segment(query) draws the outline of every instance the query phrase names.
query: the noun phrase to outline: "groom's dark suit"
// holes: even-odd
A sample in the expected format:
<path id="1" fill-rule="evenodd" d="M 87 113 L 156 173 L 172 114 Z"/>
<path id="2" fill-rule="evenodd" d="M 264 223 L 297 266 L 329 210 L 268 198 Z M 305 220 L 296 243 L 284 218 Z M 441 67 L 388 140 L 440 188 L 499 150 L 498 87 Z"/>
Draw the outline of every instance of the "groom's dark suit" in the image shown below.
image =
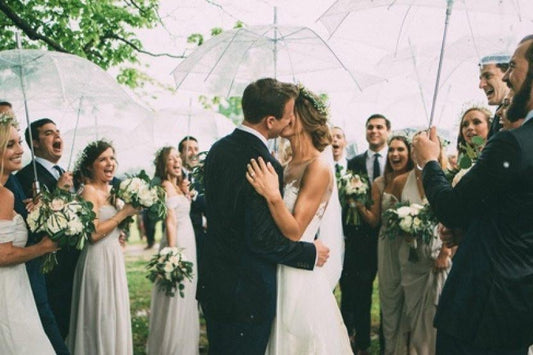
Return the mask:
<path id="1" fill-rule="evenodd" d="M 458 353 L 465 349 L 481 349 L 477 352 L 471 350 L 467 353 L 489 353 L 483 349 L 493 349 L 491 353 L 506 354 L 513 350 L 522 349 L 521 353 L 525 354 L 528 345 L 533 344 L 533 120 L 529 120 L 519 128 L 498 133 L 489 140 L 477 162 L 455 188 L 451 188 L 438 164 L 432 161 L 425 165 L 423 173 L 423 182 L 427 197 L 439 220 L 445 225 L 452 228 L 459 227 L 465 229 L 465 236 L 454 258 L 453 265 L 441 295 L 435 320 L 435 325 L 438 331 L 437 350 L 442 354 Z"/>
<path id="2" fill-rule="evenodd" d="M 42 322 L 56 352 L 61 353 L 66 353 L 66 347 L 61 351 L 58 350 L 61 343 L 56 338 L 56 330 L 58 327 L 60 334 L 60 339 L 67 336 L 69 327 L 70 311 L 74 271 L 80 251 L 70 248 L 65 248 L 56 253 L 58 263 L 52 272 L 44 276 L 40 272 L 41 260 L 38 258 L 26 263 L 28 273 Z M 57 180 L 45 167 L 36 161 L 36 166 L 41 189 L 42 190 L 54 191 L 57 186 Z M 26 195 L 27 196 L 32 196 L 32 184 L 34 180 L 32 162 L 18 172 L 16 176 Z M 38 235 L 30 234 L 28 244 L 34 244 L 38 239 Z M 50 313 L 50 308 L 53 313 L 53 318 Z"/>
<path id="3" fill-rule="evenodd" d="M 209 227 L 198 283 L 198 297 L 207 319 L 208 336 L 210 344 L 210 354 L 264 354 L 276 308 L 276 270 L 279 263 L 310 270 L 314 267 L 316 252 L 313 243 L 293 242 L 283 236 L 273 221 L 264 198 L 257 194 L 245 178 L 246 168 L 251 159 L 261 157 L 273 165 L 279 176 L 280 186 L 282 186 L 283 174 L 281 166 L 271 155 L 262 140 L 250 133 L 237 129 L 231 134 L 221 139 L 213 145 L 206 159 L 205 168 L 205 180 L 207 211 Z"/>
<path id="4" fill-rule="evenodd" d="M 341 312 L 350 336 L 354 328 L 356 333 L 356 350 L 366 350 L 370 345 L 370 329 L 371 323 L 370 314 L 373 283 L 377 269 L 377 228 L 373 228 L 363 220 L 359 226 L 350 225 L 346 224 L 347 208 L 343 208 L 342 214 L 345 239 L 345 258 L 340 283 L 342 293 L 341 304 Z M 367 151 L 349 160 L 346 168 L 354 173 L 369 176 L 366 165 Z"/>

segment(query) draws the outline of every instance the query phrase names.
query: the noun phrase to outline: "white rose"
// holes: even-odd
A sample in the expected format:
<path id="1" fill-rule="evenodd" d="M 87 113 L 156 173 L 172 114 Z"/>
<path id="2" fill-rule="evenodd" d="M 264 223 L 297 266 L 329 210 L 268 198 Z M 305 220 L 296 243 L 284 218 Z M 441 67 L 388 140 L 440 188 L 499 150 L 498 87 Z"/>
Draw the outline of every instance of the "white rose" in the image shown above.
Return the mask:
<path id="1" fill-rule="evenodd" d="M 410 214 L 411 210 L 409 206 L 403 206 L 399 208 L 398 208 L 396 212 L 397 214 L 401 219 L 404 218 Z"/>
<path id="2" fill-rule="evenodd" d="M 167 262 L 164 267 L 164 271 L 167 273 L 171 273 L 174 269 L 174 266 L 169 262 Z"/>
<path id="3" fill-rule="evenodd" d="M 50 216 L 46 222 L 45 227 L 46 225 L 46 230 L 53 234 L 56 234 L 63 230 L 67 228 L 68 222 L 67 218 L 62 214 L 58 213 L 59 214 L 54 214 Z"/>
<path id="4" fill-rule="evenodd" d="M 164 260 L 166 259 L 164 255 L 160 256 L 158 259 L 158 263 L 160 264 L 166 261 Z"/>
<path id="5" fill-rule="evenodd" d="M 58 198 L 54 198 L 51 202 L 50 204 L 50 208 L 54 211 L 56 212 L 60 211 L 65 207 L 65 203 L 62 199 Z"/>
<path id="6" fill-rule="evenodd" d="M 401 220 L 399 224 L 400 227 L 404 232 L 409 233 L 411 232 L 412 218 L 412 217 L 408 215 L 401 219 Z"/>
<path id="7" fill-rule="evenodd" d="M 159 254 L 162 256 L 164 255 L 171 254 L 173 250 L 174 249 L 170 247 L 166 247 L 162 249 Z"/>
<path id="8" fill-rule="evenodd" d="M 412 223 L 414 229 L 416 229 L 420 227 L 422 223 L 421 219 L 417 217 L 414 217 Z"/>
<path id="9" fill-rule="evenodd" d="M 79 218 L 74 218 L 76 219 L 71 219 L 68 223 L 68 228 L 66 234 L 72 236 L 81 234 L 83 231 L 84 227 Z"/>
<path id="10" fill-rule="evenodd" d="M 68 211 L 73 213 L 76 214 L 80 212 L 81 212 L 82 208 L 81 204 L 78 202 L 74 201 L 67 204 L 65 209 Z"/>
<path id="11" fill-rule="evenodd" d="M 139 191 L 139 201 L 142 206 L 146 207 L 150 207 L 154 204 L 156 195 L 150 190 L 148 189 L 144 189 L 144 188 Z"/>
<path id="12" fill-rule="evenodd" d="M 172 256 L 169 258 L 169 262 L 173 265 L 175 266 L 179 264 L 179 258 L 176 256 Z"/>
<path id="13" fill-rule="evenodd" d="M 37 227 L 39 224 L 40 216 L 40 212 L 41 214 L 40 208 L 35 208 L 28 214 L 27 218 L 27 222 L 29 227 L 32 232 L 37 232 Z"/>
<path id="14" fill-rule="evenodd" d="M 414 203 L 409 206 L 411 213 L 411 215 L 418 215 L 418 214 L 424 207 L 425 206 L 418 204 Z"/>

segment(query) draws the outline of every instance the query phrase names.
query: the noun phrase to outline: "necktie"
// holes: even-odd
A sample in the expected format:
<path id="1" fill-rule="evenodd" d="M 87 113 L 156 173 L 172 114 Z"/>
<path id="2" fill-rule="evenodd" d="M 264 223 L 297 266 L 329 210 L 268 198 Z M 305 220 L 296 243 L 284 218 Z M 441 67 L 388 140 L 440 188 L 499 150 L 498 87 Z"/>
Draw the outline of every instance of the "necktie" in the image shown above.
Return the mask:
<path id="1" fill-rule="evenodd" d="M 64 171 L 60 166 L 56 165 L 54 165 L 53 167 L 54 171 L 55 169 L 59 174 L 60 177 L 64 172 Z"/>
<path id="2" fill-rule="evenodd" d="M 374 155 L 373 170 L 373 180 L 380 176 L 381 172 L 379 160 L 380 155 L 381 154 L 377 153 Z"/>
<path id="3" fill-rule="evenodd" d="M 336 174 L 341 174 L 342 167 L 341 166 L 339 163 L 335 163 L 335 170 Z"/>

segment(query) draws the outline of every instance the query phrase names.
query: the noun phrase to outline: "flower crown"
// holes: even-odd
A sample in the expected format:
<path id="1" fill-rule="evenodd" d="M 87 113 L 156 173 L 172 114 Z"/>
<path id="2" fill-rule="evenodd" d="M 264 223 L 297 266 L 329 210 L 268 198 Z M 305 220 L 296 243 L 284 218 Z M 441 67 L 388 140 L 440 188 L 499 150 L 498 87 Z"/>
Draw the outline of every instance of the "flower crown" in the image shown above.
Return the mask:
<path id="1" fill-rule="evenodd" d="M 18 128 L 18 121 L 17 121 L 15 116 L 10 112 L 2 112 L 4 113 L 0 113 L 0 125 L 10 125 L 16 127 L 14 128 Z"/>
<path id="2" fill-rule="evenodd" d="M 310 101 L 313 106 L 320 114 L 325 116 L 327 117 L 329 112 L 328 105 L 319 97 L 308 90 L 303 84 L 299 83 L 298 82 L 297 86 L 300 92 L 300 95 L 309 101 Z"/>

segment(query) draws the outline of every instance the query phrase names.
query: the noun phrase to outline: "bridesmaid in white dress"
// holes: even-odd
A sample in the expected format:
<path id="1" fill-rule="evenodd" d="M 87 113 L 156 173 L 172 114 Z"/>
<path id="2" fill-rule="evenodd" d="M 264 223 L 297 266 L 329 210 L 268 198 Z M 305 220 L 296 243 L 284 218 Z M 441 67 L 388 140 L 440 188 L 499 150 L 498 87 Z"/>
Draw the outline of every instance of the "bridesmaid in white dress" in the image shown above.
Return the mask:
<path id="1" fill-rule="evenodd" d="M 182 248 L 186 258 L 193 263 L 193 277 L 191 281 L 185 280 L 185 286 L 183 299 L 178 293 L 173 297 L 166 296 L 155 283 L 152 292 L 149 332 L 147 347 L 147 353 L 155 355 L 163 354 L 168 355 L 192 355 L 199 354 L 199 337 L 200 329 L 198 309 L 198 303 L 195 298 L 197 283 L 197 271 L 195 238 L 192 223 L 189 216 L 190 208 L 188 181 L 182 179 L 182 163 L 177 150 L 171 147 L 164 147 L 158 152 L 155 162 L 156 167 L 155 176 L 160 178 L 167 195 L 168 214 L 165 223 L 165 237 L 161 239 L 160 250 L 166 246 Z"/>
<path id="2" fill-rule="evenodd" d="M 85 148 L 75 170 L 75 178 L 85 183 L 81 196 L 92 204 L 96 215 L 94 222 L 96 229 L 82 251 L 75 271 L 69 335 L 67 339 L 68 348 L 74 355 L 88 354 L 86 355 L 103 354 L 127 355 L 133 352 L 128 288 L 123 254 L 119 241 L 120 230 L 116 226 L 126 218 L 135 215 L 139 211 L 128 204 L 119 210 L 111 204 L 110 193 L 111 184 L 116 168 L 114 148 L 106 141 L 100 140 L 91 143 Z"/>
<path id="3" fill-rule="evenodd" d="M 18 170 L 22 167 L 22 157 L 23 153 L 20 136 L 17 130 L 17 123 L 14 118 L 9 118 L 0 114 L 0 241 L 0 353 L 8 355 L 23 354 L 51 354 L 55 353 L 43 329 L 38 313 L 24 263 L 29 260 L 42 256 L 57 249 L 56 244 L 45 236 L 39 243 L 24 248 L 27 240 L 28 232 L 23 218 L 14 211 L 14 194 L 3 186 L 7 181 L 11 173 Z"/>
<path id="4" fill-rule="evenodd" d="M 271 214 L 284 235 L 289 239 L 313 242 L 319 228 L 333 188 L 333 175 L 328 162 L 319 154 L 331 141 L 325 108 L 318 97 L 303 88 L 295 102 L 295 116 L 290 124 L 281 132 L 280 136 L 290 141 L 293 156 L 284 172 L 284 198 L 279 192 L 278 177 L 273 167 L 265 164 L 261 157 L 257 163 L 253 159 L 247 173 L 247 179 L 258 192 L 266 198 Z M 321 267 L 310 271 L 279 265 L 277 278 L 278 288 L 276 317 L 267 349 L 267 354 L 285 355 L 294 354 L 352 354 L 349 338 L 326 273 Z M 331 250 L 331 253 L 342 253 L 342 250 Z"/>
<path id="5" fill-rule="evenodd" d="M 373 205 L 369 208 L 359 203 L 357 207 L 363 219 L 372 226 L 376 227 L 381 223 L 378 239 L 378 273 L 381 320 L 385 347 L 383 353 L 387 355 L 401 355 L 407 353 L 407 337 L 402 321 L 404 321 L 403 313 L 404 297 L 401 281 L 399 252 L 403 239 L 399 236 L 393 239 L 385 235 L 387 226 L 387 221 L 383 219 L 383 213 L 397 203 L 399 194 L 403 188 L 401 181 L 405 182 L 404 175 L 413 168 L 413 162 L 410 153 L 410 145 L 405 136 L 393 136 L 389 141 L 389 146 L 384 176 L 379 177 L 373 182 L 372 191 Z"/>
<path id="6" fill-rule="evenodd" d="M 444 246 L 436 233 L 428 245 L 418 236 L 416 251 L 418 261 L 409 261 L 410 246 L 405 240 L 400 247 L 401 282 L 404 293 L 404 309 L 409 335 L 409 354 L 418 355 L 430 355 L 435 354 L 436 340 L 436 330 L 433 326 L 433 319 L 435 315 L 438 302 L 444 283 L 451 267 L 451 260 L 452 250 Z M 421 179 L 421 170 L 413 169 L 408 175 L 402 177 L 405 181 L 404 187 L 401 193 L 401 201 L 422 204 L 427 202 Z M 441 152 L 440 164 L 445 168 L 445 158 Z M 412 154 L 413 161 L 416 165 L 416 156 Z"/>

